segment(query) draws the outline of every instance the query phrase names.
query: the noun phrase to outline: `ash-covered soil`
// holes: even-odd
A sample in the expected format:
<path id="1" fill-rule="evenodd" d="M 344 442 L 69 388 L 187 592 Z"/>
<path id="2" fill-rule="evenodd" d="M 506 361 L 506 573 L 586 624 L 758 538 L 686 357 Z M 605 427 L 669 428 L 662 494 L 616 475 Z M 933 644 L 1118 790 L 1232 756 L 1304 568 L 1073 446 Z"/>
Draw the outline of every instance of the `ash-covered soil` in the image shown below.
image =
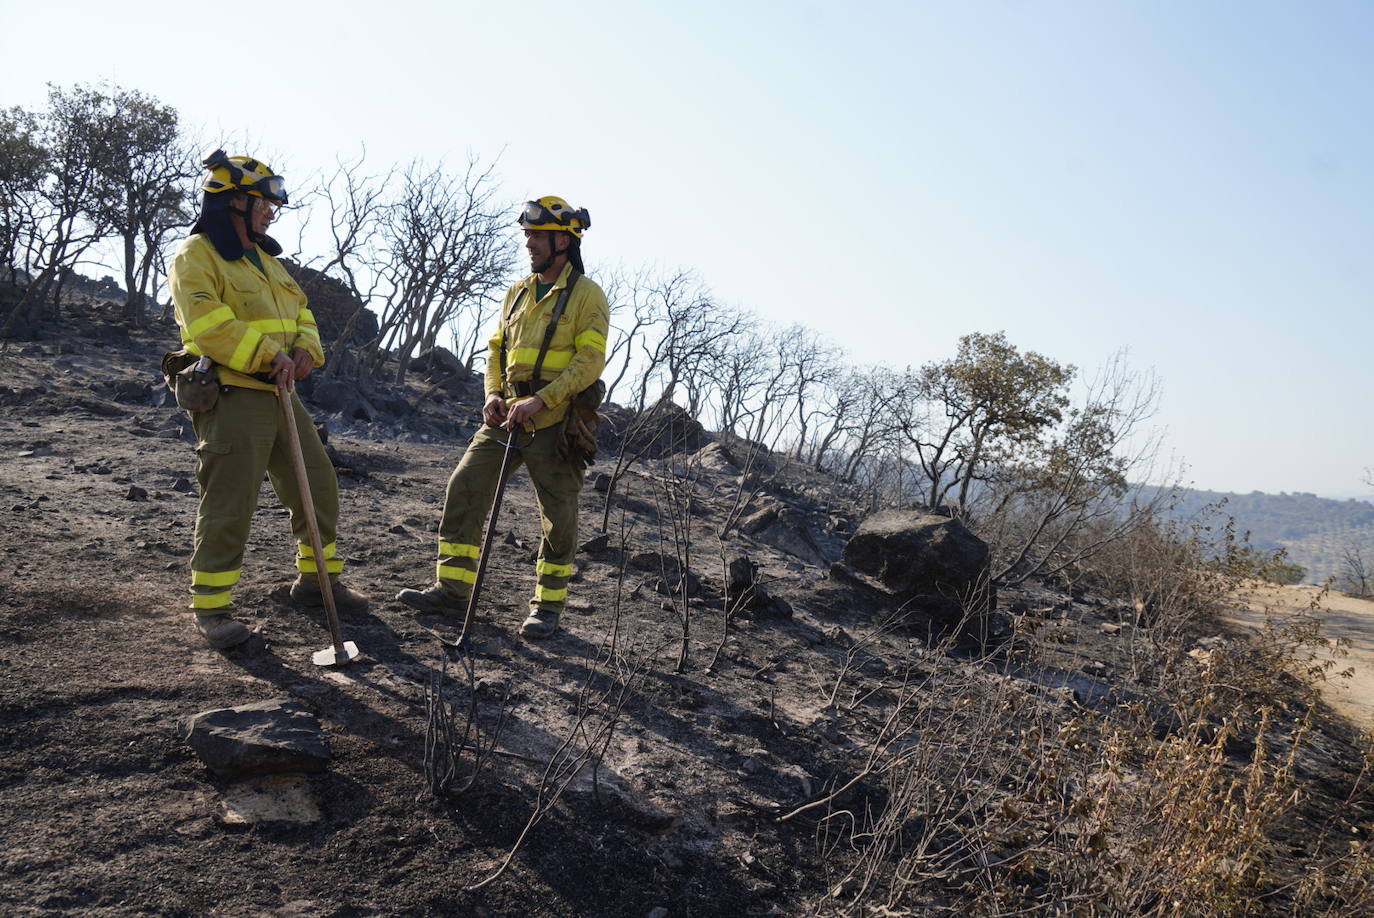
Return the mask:
<path id="1" fill-rule="evenodd" d="M 562 633 L 537 645 L 517 639 L 540 526 L 524 473 L 508 487 L 480 608 L 472 680 L 431 631 L 454 635 L 453 624 L 410 613 L 393 599 L 398 589 L 429 584 L 443 487 L 460 454 L 477 412 L 475 399 L 414 382 L 411 397 L 427 392 L 424 414 L 394 421 L 318 415 L 340 462 L 345 582 L 371 598 L 371 612 L 342 623 L 366 658 L 343 669 L 316 668 L 309 657 L 330 643 L 320 615 L 294 608 L 287 595 L 294 549 L 284 511 L 265 484 L 236 599 L 257 635 L 245 647 L 221 654 L 206 647 L 185 610 L 196 466 L 184 416 L 164 399 L 156 362 L 176 336 L 170 325 L 128 335 L 104 323 L 99 310 L 78 310 L 45 341 L 13 344 L 0 356 L 0 905 L 6 915 L 277 915 L 730 916 L 813 913 L 843 875 L 810 813 L 782 819 L 857 774 L 896 685 L 929 662 L 962 667 L 969 679 L 1020 678 L 1040 711 L 1071 713 L 1129 691 L 1127 641 L 1114 606 L 1037 587 L 1002 592 L 1014 636 L 988 658 L 957 647 L 932 648 L 924 635 L 883 627 L 882 598 L 829 577 L 829 567 L 860 514 L 827 479 L 774 462 L 759 485 L 726 462 L 670 456 L 633 465 L 612 505 L 607 545 L 582 552 Z M 243 822 L 231 804 L 239 789 L 212 776 L 184 740 L 184 719 L 199 711 L 280 697 L 304 702 L 323 722 L 334 755 L 327 773 L 303 780 L 318 820 Z M 441 669 L 447 672 L 446 696 L 461 709 L 471 698 L 484 731 L 508 716 L 495 751 L 466 792 L 437 798 L 426 783 L 427 691 Z M 808 522 L 789 550 L 735 532 L 723 544 L 714 533 L 738 501 L 742 480 L 755 508 L 782 503 Z M 740 554 L 759 565 L 762 585 L 781 601 L 725 619 L 725 562 Z M 1348 787 L 1353 738 L 1335 724 L 1312 781 L 1335 802 Z M 682 543 L 702 584 L 686 609 L 666 584 Z M 589 484 L 583 494 L 583 539 L 595 536 L 607 498 Z M 587 748 L 595 752 L 588 767 L 548 774 L 547 762 L 576 762 Z M 464 891 L 496 871 L 519 840 L 508 870 L 480 890 Z M 958 914 L 954 892 L 928 913 Z"/>

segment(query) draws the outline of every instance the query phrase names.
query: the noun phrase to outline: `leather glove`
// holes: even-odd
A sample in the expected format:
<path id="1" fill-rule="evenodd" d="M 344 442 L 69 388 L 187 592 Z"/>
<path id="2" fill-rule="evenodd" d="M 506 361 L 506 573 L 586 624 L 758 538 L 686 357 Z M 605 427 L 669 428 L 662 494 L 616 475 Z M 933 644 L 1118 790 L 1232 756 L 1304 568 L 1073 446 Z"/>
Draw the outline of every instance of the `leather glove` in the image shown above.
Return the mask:
<path id="1" fill-rule="evenodd" d="M 562 434 L 558 442 L 558 452 L 561 458 L 584 467 L 593 463 L 597 452 L 597 432 L 601 423 L 601 417 L 591 405 L 581 398 L 575 398 L 564 420 Z"/>

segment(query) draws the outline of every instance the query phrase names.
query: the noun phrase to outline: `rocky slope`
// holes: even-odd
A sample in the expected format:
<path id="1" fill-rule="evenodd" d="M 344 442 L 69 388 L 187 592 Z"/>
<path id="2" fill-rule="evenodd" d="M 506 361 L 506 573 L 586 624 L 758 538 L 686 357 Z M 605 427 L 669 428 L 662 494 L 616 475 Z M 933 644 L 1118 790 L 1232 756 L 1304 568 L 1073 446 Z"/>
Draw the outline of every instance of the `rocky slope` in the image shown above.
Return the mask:
<path id="1" fill-rule="evenodd" d="M 1005 896 L 1051 914 L 1050 876 L 1007 854 L 1041 844 L 1007 813 L 1043 797 L 1044 765 L 1017 752 L 1032 734 L 1068 751 L 1067 728 L 1101 739 L 1116 711 L 1138 707 L 1167 736 L 1169 698 L 1140 676 L 1148 638 L 1127 608 L 1038 586 L 1002 591 L 999 642 L 988 650 L 938 640 L 880 590 L 830 573 L 860 514 L 831 480 L 708 438 L 632 465 L 611 500 L 607 537 L 594 540 L 608 495 L 592 486 L 583 492 L 584 537 L 564 632 L 544 644 L 523 643 L 514 635 L 531 582 L 539 520 L 523 473 L 508 488 L 471 656 L 453 653 L 435 635 L 453 636 L 453 624 L 411 614 L 391 599 L 400 588 L 429 582 L 442 488 L 472 429 L 478 393 L 460 379 L 437 389 L 420 377 L 403 393 L 336 393 L 332 411 L 315 404 L 340 467 L 347 582 L 372 598 L 372 611 L 343 623 L 366 659 L 340 670 L 313 667 L 310 653 L 329 644 L 319 616 L 293 608 L 286 594 L 294 552 L 284 514 L 265 485 L 237 597 L 258 636 L 225 655 L 206 649 L 183 608 L 196 492 L 188 423 L 164 398 L 155 367 L 174 330 L 124 332 L 98 308 L 78 308 L 44 341 L 11 344 L 0 357 L 0 670 L 5 688 L 0 707 L 0 910 L 13 915 L 686 915 L 994 913 L 978 877 L 1005 878 Z M 317 715 L 331 748 L 326 772 L 242 781 L 216 777 L 186 742 L 186 719 L 201 710 L 285 697 Z M 1303 803 L 1283 829 L 1318 860 L 1372 815 L 1355 735 L 1336 720 L 1320 720 L 1322 742 L 1301 760 Z M 470 709 L 492 755 L 462 754 L 444 794 L 435 794 L 435 690 L 463 716 Z M 895 834 L 879 835 L 869 816 L 895 811 L 898 767 L 917 756 L 952 796 L 917 806 Z M 1296 854 L 1276 858 L 1265 874 L 1278 910 L 1294 901 L 1284 886 L 1311 866 Z M 736 609 L 741 557 L 761 595 Z M 925 872 L 899 888 L 880 865 L 901 862 Z M 1243 742 L 1225 753 L 1236 770 L 1249 762 Z M 397 416 L 396 397 L 422 408 Z M 973 749 L 989 757 L 962 771 Z M 1231 639 L 1200 635 L 1214 649 Z M 632 420 L 614 412 L 626 437 Z"/>

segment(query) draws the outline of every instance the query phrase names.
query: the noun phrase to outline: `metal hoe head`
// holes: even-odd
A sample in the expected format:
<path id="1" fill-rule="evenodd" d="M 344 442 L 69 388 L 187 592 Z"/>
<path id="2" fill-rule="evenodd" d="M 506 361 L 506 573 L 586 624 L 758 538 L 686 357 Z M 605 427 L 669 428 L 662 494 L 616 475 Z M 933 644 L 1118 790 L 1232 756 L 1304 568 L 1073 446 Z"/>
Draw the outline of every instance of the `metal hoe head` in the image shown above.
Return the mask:
<path id="1" fill-rule="evenodd" d="M 333 645 L 312 654 L 312 662 L 318 666 L 341 666 L 352 662 L 360 657 L 361 653 L 355 643 L 351 641 L 347 641 L 340 646 Z"/>

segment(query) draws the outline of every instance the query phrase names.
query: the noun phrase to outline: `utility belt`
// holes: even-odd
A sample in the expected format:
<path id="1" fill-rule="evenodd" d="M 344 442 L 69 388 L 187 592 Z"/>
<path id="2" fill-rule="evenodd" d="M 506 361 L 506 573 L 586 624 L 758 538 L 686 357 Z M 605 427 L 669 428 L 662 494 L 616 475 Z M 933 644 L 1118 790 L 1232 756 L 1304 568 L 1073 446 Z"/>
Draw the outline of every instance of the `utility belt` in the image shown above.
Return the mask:
<path id="1" fill-rule="evenodd" d="M 508 382 L 507 384 L 514 393 L 516 397 L 523 398 L 527 398 L 532 396 L 547 385 L 547 382 L 522 381 L 517 382 Z"/>

